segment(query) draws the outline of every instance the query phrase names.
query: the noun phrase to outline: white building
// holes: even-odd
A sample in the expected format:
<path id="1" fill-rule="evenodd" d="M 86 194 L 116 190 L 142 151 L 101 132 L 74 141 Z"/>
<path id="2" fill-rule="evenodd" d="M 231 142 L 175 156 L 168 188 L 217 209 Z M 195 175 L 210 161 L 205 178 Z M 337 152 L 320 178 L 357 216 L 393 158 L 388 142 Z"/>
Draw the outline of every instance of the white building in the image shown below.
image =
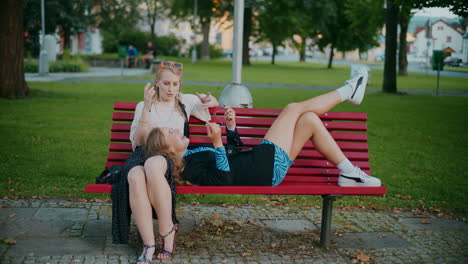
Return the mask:
<path id="1" fill-rule="evenodd" d="M 451 25 L 441 19 L 431 24 L 431 34 L 432 38 L 426 38 L 426 28 L 422 28 L 415 32 L 415 40 L 412 44 L 410 51 L 418 57 L 425 57 L 427 56 L 432 57 L 432 50 L 444 50 L 445 53 L 456 53 L 451 56 L 462 57 L 463 41 L 463 34 Z"/>

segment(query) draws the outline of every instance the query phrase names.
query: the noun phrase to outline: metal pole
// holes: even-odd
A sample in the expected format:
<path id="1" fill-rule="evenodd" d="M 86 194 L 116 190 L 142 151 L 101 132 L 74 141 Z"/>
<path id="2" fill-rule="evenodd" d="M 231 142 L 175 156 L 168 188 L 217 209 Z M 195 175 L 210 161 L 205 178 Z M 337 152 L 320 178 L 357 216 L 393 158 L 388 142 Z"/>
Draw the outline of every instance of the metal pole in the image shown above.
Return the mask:
<path id="1" fill-rule="evenodd" d="M 244 9 L 244 0 L 235 0 L 234 15 L 234 29 L 233 52 L 232 76 L 232 83 L 237 84 L 241 84 L 242 70 L 242 65 L 243 31 Z"/>
<path id="2" fill-rule="evenodd" d="M 193 26 L 193 41 L 192 58 L 192 63 L 196 63 L 197 59 L 196 42 L 196 23 L 198 4 L 198 0 L 194 0 L 194 9 Z"/>
<path id="3" fill-rule="evenodd" d="M 244 11 L 244 0 L 235 0 L 234 11 L 233 55 L 232 74 L 232 83 L 228 84 L 224 89 L 219 99 L 220 105 L 235 107 L 240 107 L 253 108 L 253 101 L 252 96 L 250 92 L 246 86 L 241 84 L 242 56 L 243 27 Z"/>
<path id="4" fill-rule="evenodd" d="M 41 0 L 41 27 L 42 27 L 41 31 L 42 38 L 42 42 L 39 60 L 39 75 L 44 76 L 48 74 L 49 70 L 49 63 L 46 49 L 45 48 L 45 7 L 44 0 Z"/>
<path id="5" fill-rule="evenodd" d="M 436 91 L 436 95 L 439 95 L 439 86 L 440 70 L 440 63 L 438 63 L 437 72 L 437 82 Z"/>

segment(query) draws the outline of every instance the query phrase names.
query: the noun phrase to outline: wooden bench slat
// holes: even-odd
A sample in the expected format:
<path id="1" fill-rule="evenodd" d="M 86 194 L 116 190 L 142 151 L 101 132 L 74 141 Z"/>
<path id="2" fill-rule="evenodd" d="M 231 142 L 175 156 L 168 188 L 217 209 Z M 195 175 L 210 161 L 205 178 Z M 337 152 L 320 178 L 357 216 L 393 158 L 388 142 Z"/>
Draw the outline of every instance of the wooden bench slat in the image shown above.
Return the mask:
<path id="1" fill-rule="evenodd" d="M 356 141 L 367 142 L 367 134 L 363 133 L 358 133 L 336 132 L 329 132 L 336 141 Z M 242 138 L 245 137 L 263 137 L 266 133 L 266 129 L 253 129 L 239 128 L 238 131 Z M 114 132 L 110 136 L 111 141 L 130 142 L 130 133 Z M 194 136 L 199 135 L 206 136 L 206 127 L 190 127 L 190 135 Z M 224 129 L 222 129 L 222 135 L 226 137 L 226 133 Z"/>
<path id="2" fill-rule="evenodd" d="M 282 110 L 280 109 L 268 109 L 256 108 L 252 109 L 246 108 L 233 108 L 236 112 L 237 116 L 244 116 L 267 117 L 277 117 Z M 325 119 L 353 120 L 359 121 L 363 121 L 367 120 L 367 113 L 357 112 L 329 112 L 319 116 L 320 118 Z M 121 102 L 114 102 L 114 110 L 125 111 L 134 111 L 136 107 L 137 103 Z M 224 107 L 216 107 L 209 110 L 211 114 L 223 115 L 224 111 Z"/>
<path id="3" fill-rule="evenodd" d="M 368 143 L 341 142 L 337 142 L 338 146 L 344 151 L 368 151 Z M 111 143 L 109 149 L 110 151 L 115 152 L 128 152 L 132 151 L 132 147 L 130 143 Z M 194 144 L 204 144 L 211 143 L 208 137 L 202 138 L 194 138 L 190 137 L 190 142 Z M 261 139 L 242 139 L 242 140 L 246 146 L 255 146 L 261 143 Z M 310 142 L 306 142 L 304 149 L 313 149 L 313 144 Z M 223 138 L 223 144 L 227 143 L 225 138 Z"/>
<path id="4" fill-rule="evenodd" d="M 322 123 L 324 123 L 325 127 L 329 130 L 337 130 L 358 131 L 367 131 L 367 124 L 358 122 L 342 122 L 326 121 Z M 236 122 L 239 127 L 245 126 L 246 127 L 260 127 L 269 128 L 273 123 L 275 119 L 266 119 L 244 118 L 240 117 L 236 118 Z M 112 120 L 117 121 L 133 121 L 133 113 L 113 113 Z M 192 124 L 196 123 L 201 124 L 205 123 L 201 121 L 193 121 Z"/>
<path id="5" fill-rule="evenodd" d="M 314 183 L 306 184 L 298 182 L 299 183 L 289 183 L 275 187 L 261 186 L 178 186 L 176 191 L 180 194 L 256 194 L 301 195 L 325 195 L 330 194 L 353 195 L 363 195 L 367 196 L 371 195 L 383 195 L 387 192 L 385 187 L 342 187 L 332 184 L 320 184 Z M 85 192 L 96 193 L 109 193 L 113 186 L 109 184 L 90 184 L 85 187 Z"/>
<path id="6" fill-rule="evenodd" d="M 297 165 L 301 158 L 321 159 L 325 160 L 324 156 L 317 151 L 313 150 L 307 150 L 301 152 L 298 157 L 298 160 L 294 161 Z M 368 153 L 364 152 L 344 152 L 344 155 L 351 161 L 368 161 L 369 157 Z M 125 161 L 130 155 L 130 153 L 113 152 L 109 152 L 107 158 L 108 161 Z"/>

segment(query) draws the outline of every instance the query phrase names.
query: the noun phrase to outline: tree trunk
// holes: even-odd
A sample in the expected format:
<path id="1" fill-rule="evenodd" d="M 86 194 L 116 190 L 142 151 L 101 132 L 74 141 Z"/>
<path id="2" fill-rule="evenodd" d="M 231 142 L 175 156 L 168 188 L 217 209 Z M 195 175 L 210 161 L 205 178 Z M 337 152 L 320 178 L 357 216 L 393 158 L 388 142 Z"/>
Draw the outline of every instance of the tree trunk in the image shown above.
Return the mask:
<path id="1" fill-rule="evenodd" d="M 243 41 L 243 47 L 242 64 L 247 66 L 251 65 L 250 61 L 249 46 L 249 41 L 251 33 L 252 25 L 252 8 L 245 8 L 244 12 L 244 16 Z"/>
<path id="2" fill-rule="evenodd" d="M 273 47 L 272 52 L 271 64 L 273 64 L 274 66 L 275 62 L 275 58 L 277 50 L 277 45 L 274 43 L 272 43 Z"/>
<path id="3" fill-rule="evenodd" d="M 397 42 L 397 28 L 398 12 L 398 8 L 393 0 L 387 0 L 387 7 L 385 15 L 386 25 L 385 48 L 384 76 L 383 83 L 383 92 L 390 93 L 397 93 L 396 70 L 396 64 Z"/>
<path id="4" fill-rule="evenodd" d="M 328 65 L 328 69 L 331 69 L 332 67 L 332 63 L 334 55 L 334 45 L 333 42 L 330 48 L 330 53 Z"/>
<path id="5" fill-rule="evenodd" d="M 306 47 L 306 38 L 305 36 L 301 36 L 301 39 L 302 41 L 299 47 L 299 54 L 300 56 L 299 61 L 301 62 L 305 62 L 306 58 L 306 53 L 305 55 Z"/>
<path id="6" fill-rule="evenodd" d="M 401 76 L 406 76 L 408 75 L 407 70 L 408 63 L 407 58 L 407 45 L 406 36 L 408 28 L 409 21 L 411 17 L 411 9 L 404 6 L 403 6 L 399 17 L 400 23 L 399 49 L 398 58 L 399 70 L 398 74 Z"/>
<path id="7" fill-rule="evenodd" d="M 209 18 L 207 19 L 201 23 L 202 25 L 202 29 L 203 39 L 201 49 L 201 59 L 204 60 L 210 60 L 210 53 L 209 40 L 210 26 L 211 18 Z"/>
<path id="8" fill-rule="evenodd" d="M 24 73 L 24 41 L 23 18 L 23 8 L 21 0 L 5 0 L 0 12 L 0 43 L 3 43 L 0 47 L 0 61 L 2 62 L 0 66 L 0 96 L 7 98 L 15 98 L 27 96 L 29 92 L 29 88 L 25 80 Z"/>

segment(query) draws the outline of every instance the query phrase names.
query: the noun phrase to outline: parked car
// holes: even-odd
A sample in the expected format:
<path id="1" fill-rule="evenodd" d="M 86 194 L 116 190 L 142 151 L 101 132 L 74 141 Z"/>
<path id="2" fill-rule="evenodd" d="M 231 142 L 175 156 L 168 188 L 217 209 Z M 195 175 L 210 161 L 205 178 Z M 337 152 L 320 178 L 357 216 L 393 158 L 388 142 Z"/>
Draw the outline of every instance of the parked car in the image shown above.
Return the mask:
<path id="1" fill-rule="evenodd" d="M 449 56 L 444 59 L 444 65 L 449 66 L 455 67 L 459 67 L 462 62 L 462 60 L 458 58 L 454 58 L 454 57 Z"/>

